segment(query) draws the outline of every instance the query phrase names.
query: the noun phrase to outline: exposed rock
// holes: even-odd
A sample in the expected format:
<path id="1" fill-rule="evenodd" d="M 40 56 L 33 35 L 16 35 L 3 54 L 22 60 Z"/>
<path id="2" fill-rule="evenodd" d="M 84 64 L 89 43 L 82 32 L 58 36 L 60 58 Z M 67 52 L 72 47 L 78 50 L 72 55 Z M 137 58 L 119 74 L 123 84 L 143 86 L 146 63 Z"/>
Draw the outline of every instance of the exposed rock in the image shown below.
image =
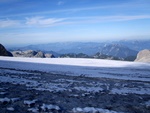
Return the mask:
<path id="1" fill-rule="evenodd" d="M 45 56 L 47 58 L 54 58 L 56 57 L 52 54 L 46 53 Z"/>
<path id="2" fill-rule="evenodd" d="M 83 53 L 75 54 L 77 53 L 69 53 L 67 54 L 63 54 L 59 56 L 62 58 L 91 58 L 91 57 Z"/>
<path id="3" fill-rule="evenodd" d="M 32 50 L 29 50 L 25 51 L 13 51 L 12 53 L 14 57 L 34 57 L 37 53 L 37 52 Z"/>
<path id="4" fill-rule="evenodd" d="M 21 51 L 12 51 L 14 52 L 10 52 L 12 53 L 14 57 L 23 57 L 23 52 Z"/>
<path id="5" fill-rule="evenodd" d="M 150 50 L 146 49 L 141 51 L 138 53 L 136 60 L 135 58 L 135 62 L 149 62 L 150 64 Z"/>
<path id="6" fill-rule="evenodd" d="M 94 58 L 103 59 L 116 60 L 123 60 L 118 58 L 119 57 L 115 57 L 108 55 L 102 54 L 98 52 L 98 54 L 97 52 L 94 56 Z"/>
<path id="7" fill-rule="evenodd" d="M 40 51 L 41 52 L 37 52 L 37 54 L 33 57 L 41 58 L 45 58 L 45 57 L 44 53 Z"/>
<path id="8" fill-rule="evenodd" d="M 10 52 L 9 53 L 1 43 L 0 45 L 0 56 L 13 56 Z"/>
<path id="9" fill-rule="evenodd" d="M 38 53 L 36 51 L 30 50 L 26 50 L 28 51 L 24 51 L 24 56 L 27 57 L 33 57 Z"/>
<path id="10" fill-rule="evenodd" d="M 19 51 L 21 50 L 17 51 L 12 51 L 13 56 L 16 57 L 29 57 L 42 58 L 54 58 L 54 55 L 52 54 L 47 54 L 49 53 L 44 54 L 43 52 L 39 51 L 30 50 L 24 51 Z"/>

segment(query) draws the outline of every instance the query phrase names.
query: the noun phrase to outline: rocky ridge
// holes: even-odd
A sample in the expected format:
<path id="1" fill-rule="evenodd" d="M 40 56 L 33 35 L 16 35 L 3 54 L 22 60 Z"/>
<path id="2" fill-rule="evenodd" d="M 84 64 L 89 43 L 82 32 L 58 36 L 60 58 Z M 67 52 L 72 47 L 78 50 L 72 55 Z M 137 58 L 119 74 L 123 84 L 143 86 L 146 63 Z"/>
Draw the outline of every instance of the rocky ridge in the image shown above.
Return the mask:
<path id="1" fill-rule="evenodd" d="M 19 51 L 14 51 L 10 52 L 12 53 L 14 57 L 27 57 L 40 58 L 54 58 L 54 55 L 53 54 L 45 53 L 44 53 L 40 51 L 36 51 L 32 50 L 23 51 L 17 50 Z"/>
<path id="2" fill-rule="evenodd" d="M 12 56 L 12 55 L 9 51 L 8 52 L 2 44 L 0 44 L 0 45 L 0 56 Z"/>
<path id="3" fill-rule="evenodd" d="M 150 50 L 146 49 L 141 51 L 138 53 L 136 60 L 135 58 L 135 62 L 149 62 L 150 64 Z"/>

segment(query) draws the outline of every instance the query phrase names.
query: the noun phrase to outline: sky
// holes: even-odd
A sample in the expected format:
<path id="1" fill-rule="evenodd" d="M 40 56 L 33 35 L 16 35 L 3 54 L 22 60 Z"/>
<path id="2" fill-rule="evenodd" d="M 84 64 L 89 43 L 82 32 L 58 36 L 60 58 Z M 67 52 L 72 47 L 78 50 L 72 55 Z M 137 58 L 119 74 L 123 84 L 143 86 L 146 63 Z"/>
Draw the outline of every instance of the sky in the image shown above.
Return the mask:
<path id="1" fill-rule="evenodd" d="M 62 42 L 87 41 L 89 42 L 111 40 L 136 39 L 150 39 L 150 0 L 0 0 L 0 43 L 7 45 L 23 45 L 36 44 L 56 42 Z"/>

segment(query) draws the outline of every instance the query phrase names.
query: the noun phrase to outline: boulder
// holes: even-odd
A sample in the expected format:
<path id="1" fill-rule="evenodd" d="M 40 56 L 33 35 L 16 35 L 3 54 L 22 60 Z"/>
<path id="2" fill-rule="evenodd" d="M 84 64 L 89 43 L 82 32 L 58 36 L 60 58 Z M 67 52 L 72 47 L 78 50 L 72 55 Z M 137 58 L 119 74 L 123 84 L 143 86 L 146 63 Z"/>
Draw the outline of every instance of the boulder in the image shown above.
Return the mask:
<path id="1" fill-rule="evenodd" d="M 150 64 L 150 50 L 146 49 L 141 51 L 137 54 L 137 59 L 136 57 L 135 62 L 149 62 Z"/>

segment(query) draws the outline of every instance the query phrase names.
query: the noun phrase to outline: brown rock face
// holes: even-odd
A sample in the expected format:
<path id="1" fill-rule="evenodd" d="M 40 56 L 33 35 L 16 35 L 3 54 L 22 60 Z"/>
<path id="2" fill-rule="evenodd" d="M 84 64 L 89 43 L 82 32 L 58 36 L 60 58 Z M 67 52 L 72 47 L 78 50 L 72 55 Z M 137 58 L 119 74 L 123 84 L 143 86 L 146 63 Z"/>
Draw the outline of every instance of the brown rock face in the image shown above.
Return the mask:
<path id="1" fill-rule="evenodd" d="M 136 59 L 135 58 L 135 62 L 149 62 L 150 64 L 150 50 L 144 49 L 146 50 L 143 50 L 139 52 Z"/>
<path id="2" fill-rule="evenodd" d="M 1 43 L 0 45 L 0 56 L 13 56 L 10 52 L 9 53 Z"/>

